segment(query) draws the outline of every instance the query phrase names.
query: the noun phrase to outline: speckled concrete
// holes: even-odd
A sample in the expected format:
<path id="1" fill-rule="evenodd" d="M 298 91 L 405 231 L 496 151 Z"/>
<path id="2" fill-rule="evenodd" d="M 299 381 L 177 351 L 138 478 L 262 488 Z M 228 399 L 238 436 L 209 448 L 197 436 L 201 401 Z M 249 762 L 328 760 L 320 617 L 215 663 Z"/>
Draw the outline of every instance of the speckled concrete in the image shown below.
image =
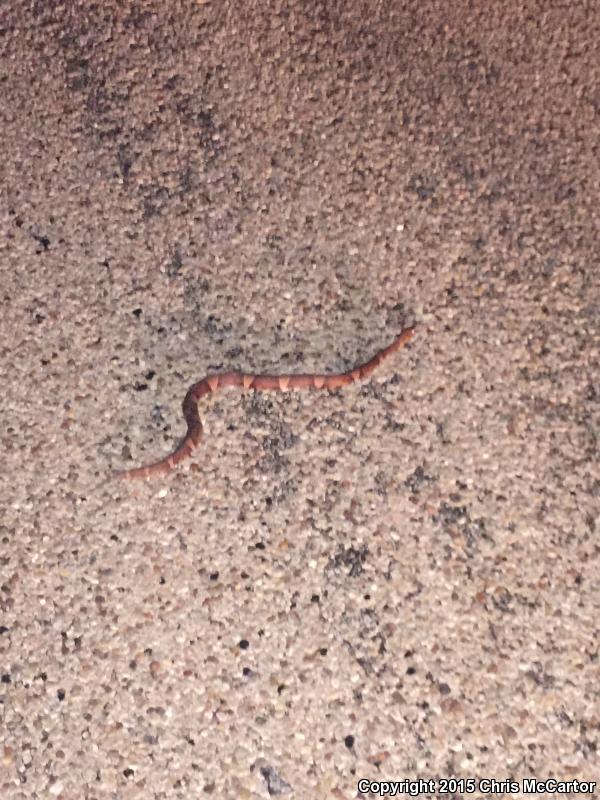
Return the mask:
<path id="1" fill-rule="evenodd" d="M 599 780 L 599 424 L 600 7 L 596 3 L 524 2 L 258 3 L 64 3 L 7 1 L 0 10 L 1 216 L 3 475 L 0 505 L 0 796 L 4 800 L 294 797 L 303 800 L 361 797 L 358 781 L 458 778 Z M 418 336 L 363 384 L 329 394 L 218 394 L 203 404 L 205 443 L 188 465 L 149 483 L 122 483 L 111 473 L 166 454 L 184 432 L 179 407 L 187 386 L 210 370 L 339 371 L 365 359 L 415 321 Z M 480 783 L 453 796 L 491 796 Z"/>

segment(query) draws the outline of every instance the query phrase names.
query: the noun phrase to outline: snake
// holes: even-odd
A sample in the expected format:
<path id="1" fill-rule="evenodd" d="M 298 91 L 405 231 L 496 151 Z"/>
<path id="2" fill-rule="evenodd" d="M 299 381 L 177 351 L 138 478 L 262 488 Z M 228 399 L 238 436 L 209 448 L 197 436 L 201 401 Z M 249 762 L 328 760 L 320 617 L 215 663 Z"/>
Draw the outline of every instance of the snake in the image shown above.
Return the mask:
<path id="1" fill-rule="evenodd" d="M 198 408 L 200 400 L 207 395 L 227 387 L 237 387 L 243 390 L 274 391 L 321 389 L 333 390 L 364 379 L 370 375 L 382 361 L 408 343 L 413 338 L 415 327 L 406 327 L 387 347 L 380 350 L 369 360 L 345 372 L 325 374 L 310 373 L 304 374 L 280 374 L 276 375 L 256 374 L 234 371 L 209 374 L 189 387 L 182 404 L 183 416 L 187 425 L 187 432 L 180 444 L 168 455 L 153 463 L 117 472 L 117 476 L 125 480 L 144 479 L 169 472 L 190 456 L 200 443 L 203 430 Z"/>

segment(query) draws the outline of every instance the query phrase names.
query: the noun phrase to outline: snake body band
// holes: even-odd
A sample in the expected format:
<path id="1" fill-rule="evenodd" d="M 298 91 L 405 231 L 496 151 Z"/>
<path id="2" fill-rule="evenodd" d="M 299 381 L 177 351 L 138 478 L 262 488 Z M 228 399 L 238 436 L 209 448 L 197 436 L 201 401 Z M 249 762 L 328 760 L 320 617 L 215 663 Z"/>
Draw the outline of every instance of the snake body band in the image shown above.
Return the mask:
<path id="1" fill-rule="evenodd" d="M 152 464 L 121 471 L 116 474 L 123 479 L 147 478 L 173 470 L 179 463 L 188 458 L 200 443 L 203 430 L 198 409 L 198 403 L 203 397 L 220 389 L 232 386 L 245 390 L 270 391 L 284 391 L 292 389 L 336 389 L 368 377 L 383 360 L 409 342 L 414 333 L 414 326 L 403 330 L 397 338 L 388 346 L 377 352 L 369 361 L 346 372 L 337 374 L 301 374 L 257 375 L 234 371 L 208 375 L 190 387 L 183 401 L 183 415 L 187 424 L 187 432 L 181 443 L 171 454 Z"/>

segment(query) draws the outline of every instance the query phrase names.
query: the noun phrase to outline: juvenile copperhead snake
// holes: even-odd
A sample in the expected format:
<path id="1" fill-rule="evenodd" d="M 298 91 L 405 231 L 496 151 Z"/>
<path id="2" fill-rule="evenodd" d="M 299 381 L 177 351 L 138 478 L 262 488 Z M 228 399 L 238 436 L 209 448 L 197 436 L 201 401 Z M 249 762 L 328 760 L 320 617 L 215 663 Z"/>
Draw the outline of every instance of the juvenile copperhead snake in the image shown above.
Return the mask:
<path id="1" fill-rule="evenodd" d="M 198 404 L 202 397 L 223 388 L 232 386 L 261 391 L 284 391 L 290 389 L 335 389 L 365 378 L 388 356 L 402 347 L 414 336 L 414 326 L 403 330 L 391 344 L 377 352 L 369 361 L 346 372 L 335 374 L 301 374 L 257 375 L 233 371 L 215 374 L 209 374 L 189 388 L 182 405 L 183 415 L 187 424 L 187 432 L 182 442 L 172 453 L 152 464 L 122 471 L 117 473 L 122 479 L 146 478 L 171 471 L 181 462 L 190 456 L 200 442 L 203 430 L 198 410 Z"/>

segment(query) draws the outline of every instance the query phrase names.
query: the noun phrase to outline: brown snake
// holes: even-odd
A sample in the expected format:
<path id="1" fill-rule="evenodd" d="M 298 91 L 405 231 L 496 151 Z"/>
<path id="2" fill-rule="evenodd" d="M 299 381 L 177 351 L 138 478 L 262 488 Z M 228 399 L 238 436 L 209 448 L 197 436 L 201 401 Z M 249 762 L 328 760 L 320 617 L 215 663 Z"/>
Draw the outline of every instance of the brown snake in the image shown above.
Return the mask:
<path id="1" fill-rule="evenodd" d="M 377 352 L 369 361 L 346 372 L 337 374 L 304 374 L 258 375 L 233 371 L 208 375 L 190 387 L 182 404 L 183 414 L 187 424 L 187 432 L 182 442 L 172 453 L 158 461 L 149 465 L 126 470 L 116 473 L 123 479 L 145 478 L 170 471 L 190 455 L 200 442 L 203 430 L 198 410 L 198 404 L 201 398 L 219 389 L 232 386 L 261 391 L 284 391 L 290 389 L 336 389 L 367 377 L 388 356 L 402 347 L 414 336 L 414 326 L 403 330 L 391 344 Z"/>

